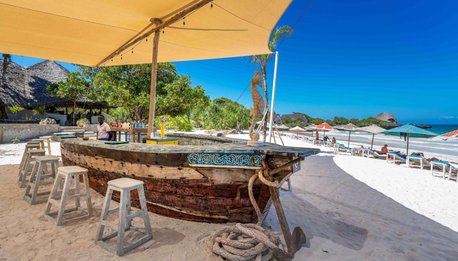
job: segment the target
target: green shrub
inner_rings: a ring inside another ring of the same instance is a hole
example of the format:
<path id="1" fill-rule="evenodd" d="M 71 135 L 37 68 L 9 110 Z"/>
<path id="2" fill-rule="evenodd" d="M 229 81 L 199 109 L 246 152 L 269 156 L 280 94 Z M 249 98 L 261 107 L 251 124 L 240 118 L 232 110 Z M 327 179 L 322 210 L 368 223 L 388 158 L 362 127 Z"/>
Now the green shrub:
<path id="1" fill-rule="evenodd" d="M 45 107 L 43 106 L 39 106 L 41 107 L 38 107 L 34 109 L 33 108 L 33 112 L 32 110 L 33 115 L 45 115 L 46 113 Z"/>
<path id="2" fill-rule="evenodd" d="M 11 105 L 13 106 L 9 106 L 8 108 L 11 113 L 16 114 L 24 110 L 24 108 L 18 105 Z"/>

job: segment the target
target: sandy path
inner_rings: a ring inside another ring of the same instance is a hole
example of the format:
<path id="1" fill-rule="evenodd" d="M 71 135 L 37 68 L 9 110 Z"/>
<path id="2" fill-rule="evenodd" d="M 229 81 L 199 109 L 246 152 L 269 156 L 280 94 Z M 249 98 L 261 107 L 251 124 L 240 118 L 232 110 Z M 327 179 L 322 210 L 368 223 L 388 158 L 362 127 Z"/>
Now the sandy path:
<path id="1" fill-rule="evenodd" d="M 336 166 L 331 156 L 314 156 L 306 159 L 302 165 L 302 171 L 292 177 L 293 193 L 286 192 L 281 194 L 282 200 L 291 229 L 295 226 L 301 226 L 311 238 L 310 248 L 302 248 L 294 260 L 458 260 L 458 233 L 405 207 L 354 178 Z M 278 229 L 276 217 L 271 212 L 266 223 L 272 225 L 274 229 Z"/>
<path id="2" fill-rule="evenodd" d="M 430 170 L 422 170 L 415 168 L 408 168 L 405 164 L 401 165 L 388 164 L 385 160 L 380 160 L 361 157 L 353 157 L 344 155 L 334 156 L 334 162 L 341 168 L 355 178 L 412 210 L 444 225 L 458 232 L 458 183 L 450 180 L 439 177 L 433 177 Z"/>

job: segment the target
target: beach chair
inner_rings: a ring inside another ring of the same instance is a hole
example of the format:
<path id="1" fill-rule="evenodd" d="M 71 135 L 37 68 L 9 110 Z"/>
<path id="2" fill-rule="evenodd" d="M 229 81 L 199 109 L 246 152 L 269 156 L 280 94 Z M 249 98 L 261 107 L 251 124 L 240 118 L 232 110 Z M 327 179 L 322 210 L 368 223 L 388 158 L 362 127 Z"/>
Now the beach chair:
<path id="1" fill-rule="evenodd" d="M 375 150 L 371 150 L 369 149 L 365 151 L 367 152 L 366 153 L 367 157 L 372 157 L 376 159 L 386 159 L 386 154 L 383 154 Z"/>
<path id="2" fill-rule="evenodd" d="M 447 167 L 450 167 L 450 163 L 449 162 L 436 159 L 431 161 L 431 172 L 432 176 L 440 176 L 444 179 L 446 178 L 448 173 L 447 171 Z M 437 170 L 441 170 L 441 172 L 434 171 Z"/>
<path id="3" fill-rule="evenodd" d="M 452 176 L 455 176 L 455 181 L 458 182 L 458 163 L 453 163 L 449 162 L 449 170 L 448 179 L 450 180 Z"/>
<path id="4" fill-rule="evenodd" d="M 398 164 L 406 163 L 406 156 L 401 154 L 399 153 L 401 152 L 388 152 L 386 155 L 386 159 L 387 163 L 391 163 L 393 164 L 400 163 Z"/>
<path id="5" fill-rule="evenodd" d="M 345 146 L 345 145 L 338 143 L 337 142 L 334 146 L 334 150 L 335 154 L 343 152 L 343 153 L 347 153 L 351 154 L 352 152 L 352 148 L 348 147 Z"/>
<path id="6" fill-rule="evenodd" d="M 356 148 L 352 148 L 351 151 L 351 155 L 356 156 L 363 156 L 363 148 L 359 147 L 354 147 Z"/>
<path id="7" fill-rule="evenodd" d="M 425 167 L 429 168 L 431 165 L 430 161 L 425 158 L 424 156 L 420 155 L 411 154 L 406 157 L 406 165 L 409 167 L 415 168 L 418 167 L 421 169 L 423 169 Z"/>

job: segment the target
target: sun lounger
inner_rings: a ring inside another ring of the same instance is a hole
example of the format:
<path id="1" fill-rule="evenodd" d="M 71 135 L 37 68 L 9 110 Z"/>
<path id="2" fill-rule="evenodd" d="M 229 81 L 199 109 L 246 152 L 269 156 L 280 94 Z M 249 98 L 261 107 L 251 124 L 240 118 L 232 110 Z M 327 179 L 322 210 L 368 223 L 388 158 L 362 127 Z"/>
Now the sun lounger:
<path id="1" fill-rule="evenodd" d="M 421 169 L 423 169 L 425 167 L 430 167 L 431 164 L 424 156 L 411 154 L 406 157 L 406 165 L 409 167 L 418 167 Z"/>
<path id="2" fill-rule="evenodd" d="M 458 163 L 449 163 L 449 172 L 448 176 L 449 180 L 450 180 L 452 176 L 455 176 L 455 181 L 458 182 Z"/>
<path id="3" fill-rule="evenodd" d="M 407 162 L 406 161 L 406 156 L 404 155 L 402 155 L 398 152 L 388 152 L 386 155 L 386 159 L 387 163 L 392 163 L 394 164 L 399 163 L 399 164 Z"/>
<path id="4" fill-rule="evenodd" d="M 367 149 L 366 151 L 365 149 L 365 153 L 367 157 L 372 157 L 378 159 L 386 159 L 386 154 L 383 154 L 375 150 L 373 150 Z"/>
<path id="5" fill-rule="evenodd" d="M 447 175 L 447 167 L 451 166 L 450 165 L 450 163 L 446 161 L 438 160 L 432 160 L 431 163 L 431 172 L 432 176 L 437 176 L 441 174 L 442 174 L 441 176 L 445 179 Z M 438 169 L 440 169 L 443 171 L 439 172 L 435 171 L 435 166 L 437 170 Z"/>
<path id="6" fill-rule="evenodd" d="M 351 155 L 352 151 L 352 148 L 347 147 L 344 145 L 339 143 L 335 143 L 337 144 L 334 144 L 334 151 L 336 154 L 342 152 L 346 153 L 350 153 Z"/>

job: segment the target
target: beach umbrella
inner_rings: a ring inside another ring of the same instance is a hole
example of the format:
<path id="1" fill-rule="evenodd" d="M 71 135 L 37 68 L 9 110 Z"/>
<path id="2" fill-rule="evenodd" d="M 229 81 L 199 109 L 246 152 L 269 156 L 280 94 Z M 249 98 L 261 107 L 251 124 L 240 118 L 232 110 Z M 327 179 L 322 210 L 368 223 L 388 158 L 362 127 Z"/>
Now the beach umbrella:
<path id="1" fill-rule="evenodd" d="M 277 130 L 288 130 L 289 128 L 289 127 L 283 124 L 281 125 L 276 126 Z"/>
<path id="2" fill-rule="evenodd" d="M 348 145 L 346 146 L 350 147 L 351 132 L 359 128 L 355 125 L 351 123 L 347 124 L 338 126 L 335 126 L 335 129 L 342 131 L 348 131 L 349 134 L 348 139 Z"/>
<path id="3" fill-rule="evenodd" d="M 440 135 L 448 138 L 458 138 L 458 130 L 456 130 Z"/>
<path id="4" fill-rule="evenodd" d="M 295 131 L 298 137 L 298 133 L 300 132 L 304 132 L 306 130 L 298 126 L 295 126 L 295 127 L 288 129 L 291 131 Z"/>
<path id="5" fill-rule="evenodd" d="M 189 0 L 85 1 L 61 0 L 41 0 L 39 1 L 3 1 L 0 5 L 0 53 L 6 53 L 55 60 L 94 67 L 117 65 L 152 63 L 151 76 L 148 136 L 152 133 L 155 115 L 157 76 L 157 63 L 245 56 L 271 53 L 268 44 L 272 30 L 292 0 L 252 0 L 248 1 L 230 0 L 221 1 L 203 0 Z"/>
<path id="6" fill-rule="evenodd" d="M 325 122 L 317 125 L 316 125 L 315 129 L 317 132 L 318 134 L 318 131 L 323 131 L 323 136 L 324 136 L 326 131 L 329 131 L 334 129 L 331 125 Z"/>
<path id="7" fill-rule="evenodd" d="M 311 131 L 311 135 L 313 138 L 313 132 L 316 131 L 316 126 L 315 124 L 311 124 L 305 127 L 306 131 Z"/>
<path id="8" fill-rule="evenodd" d="M 412 137 L 420 137 L 427 138 L 436 136 L 438 135 L 434 133 L 409 124 L 408 124 L 388 130 L 384 131 L 385 134 L 391 135 L 395 135 L 399 136 L 404 137 L 407 142 L 406 149 L 406 153 L 408 156 L 409 148 L 409 138 Z"/>
<path id="9" fill-rule="evenodd" d="M 366 132 L 372 134 L 371 149 L 373 149 L 374 138 L 376 134 L 384 133 L 385 129 L 380 127 L 377 125 L 374 124 L 369 126 L 358 128 L 356 131 Z"/>

